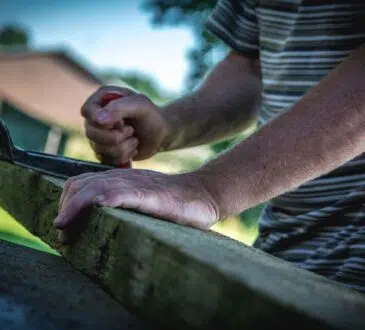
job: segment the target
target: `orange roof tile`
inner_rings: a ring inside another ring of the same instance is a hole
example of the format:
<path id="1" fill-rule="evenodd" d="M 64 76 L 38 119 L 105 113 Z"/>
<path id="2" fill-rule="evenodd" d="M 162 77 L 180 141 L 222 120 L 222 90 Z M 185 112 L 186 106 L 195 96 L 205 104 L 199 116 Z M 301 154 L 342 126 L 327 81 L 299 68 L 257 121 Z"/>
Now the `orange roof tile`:
<path id="1" fill-rule="evenodd" d="M 21 53 L 0 53 L 0 98 L 13 104 L 19 108 L 25 113 L 32 117 L 67 128 L 72 130 L 83 131 L 83 119 L 80 113 L 80 108 L 83 103 L 102 83 L 101 79 L 97 77 L 64 52 L 25 52 Z"/>

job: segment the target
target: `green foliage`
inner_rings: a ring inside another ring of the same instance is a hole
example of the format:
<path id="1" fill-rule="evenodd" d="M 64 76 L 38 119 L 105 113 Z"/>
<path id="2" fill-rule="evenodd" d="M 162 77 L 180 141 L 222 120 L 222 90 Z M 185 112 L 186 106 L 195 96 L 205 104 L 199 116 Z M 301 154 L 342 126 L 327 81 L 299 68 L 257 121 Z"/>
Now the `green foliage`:
<path id="1" fill-rule="evenodd" d="M 191 64 L 187 82 L 187 89 L 190 90 L 197 86 L 206 73 L 207 73 L 214 63 L 214 50 L 225 47 L 222 42 L 209 33 L 204 28 L 204 21 L 216 4 L 216 0 L 207 0 L 203 1 L 187 0 L 182 1 L 174 0 L 144 0 L 142 8 L 152 15 L 151 21 L 155 25 L 161 26 L 166 25 L 172 26 L 184 24 L 189 26 L 193 31 L 196 38 L 196 42 L 194 48 L 190 49 L 187 55 Z"/>
<path id="2" fill-rule="evenodd" d="M 115 71 L 109 70 L 101 74 L 102 78 L 106 80 L 106 81 L 111 80 L 118 79 L 122 81 L 138 92 L 143 94 L 151 98 L 154 102 L 158 104 L 163 103 L 172 99 L 176 96 L 171 95 L 165 91 L 161 90 L 158 85 L 154 79 L 140 72 L 127 72 L 123 73 Z"/>
<path id="3" fill-rule="evenodd" d="M 20 224 L 7 212 L 4 209 L 0 208 L 0 240 L 4 240 L 36 249 L 52 254 L 59 255 L 57 252 L 52 249 L 38 238 L 30 233 Z"/>
<path id="4" fill-rule="evenodd" d="M 245 228 L 253 228 L 257 226 L 258 225 L 258 221 L 265 205 L 264 204 L 260 204 L 247 210 L 243 212 L 239 215 L 240 219 Z"/>
<path id="5" fill-rule="evenodd" d="M 234 139 L 230 139 L 228 140 L 227 140 L 213 144 L 212 143 L 211 148 L 214 152 L 216 154 L 220 153 L 224 151 L 230 147 L 231 147 L 235 140 Z"/>
<path id="6" fill-rule="evenodd" d="M 188 51 L 188 56 L 190 63 L 190 70 L 187 81 L 187 89 L 190 90 L 197 86 L 205 75 L 213 65 L 213 53 L 215 49 L 223 46 L 220 41 L 204 29 L 204 21 L 216 4 L 216 0 L 202 0 L 198 1 L 192 0 L 186 0 L 182 1 L 176 0 L 144 0 L 142 8 L 152 15 L 152 23 L 158 26 L 162 26 L 167 25 L 171 26 L 184 24 L 192 28 L 197 39 L 194 47 Z M 213 151 L 216 153 L 223 151 L 232 145 L 234 138 L 226 141 L 220 142 L 211 146 Z"/>
<path id="7" fill-rule="evenodd" d="M 21 27 L 14 25 L 4 25 L 6 26 L 0 27 L 0 45 L 7 46 L 28 46 L 29 42 L 29 37 L 27 32 Z"/>

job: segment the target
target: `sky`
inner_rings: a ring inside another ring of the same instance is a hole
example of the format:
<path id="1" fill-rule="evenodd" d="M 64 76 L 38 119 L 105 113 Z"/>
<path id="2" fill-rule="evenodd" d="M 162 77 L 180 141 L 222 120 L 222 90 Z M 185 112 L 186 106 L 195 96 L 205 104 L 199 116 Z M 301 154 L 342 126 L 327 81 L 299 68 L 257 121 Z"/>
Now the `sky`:
<path id="1" fill-rule="evenodd" d="M 187 27 L 168 27 L 164 28 L 151 26 L 151 14 L 141 9 L 141 1 L 137 0 L 0 0 L 0 26 L 7 24 L 19 24 L 29 32 L 31 39 L 31 46 L 37 49 L 52 50 L 50 49 L 64 48 L 83 62 L 88 67 L 97 72 L 104 69 L 114 68 L 123 71 L 130 71 L 139 70 L 152 77 L 159 83 L 160 87 L 172 92 L 178 92 L 182 91 L 188 67 L 186 52 L 194 43 L 193 32 Z"/>

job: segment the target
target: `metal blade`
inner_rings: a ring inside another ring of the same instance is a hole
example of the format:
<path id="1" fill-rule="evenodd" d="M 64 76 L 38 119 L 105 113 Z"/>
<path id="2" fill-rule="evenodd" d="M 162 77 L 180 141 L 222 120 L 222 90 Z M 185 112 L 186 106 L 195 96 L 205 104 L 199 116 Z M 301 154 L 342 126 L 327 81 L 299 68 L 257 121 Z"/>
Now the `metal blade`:
<path id="1" fill-rule="evenodd" d="M 109 166 L 94 162 L 89 162 L 61 156 L 31 151 L 26 151 L 14 145 L 11 139 L 9 131 L 5 123 L 0 119 L 0 160 L 8 162 L 34 170 L 38 172 L 63 179 L 89 172 L 99 172 L 119 168 L 117 167 Z"/>
<path id="2" fill-rule="evenodd" d="M 15 147 L 11 139 L 9 131 L 6 125 L 3 120 L 0 119 L 0 159 L 8 162 L 12 162 L 13 155 L 13 151 Z"/>

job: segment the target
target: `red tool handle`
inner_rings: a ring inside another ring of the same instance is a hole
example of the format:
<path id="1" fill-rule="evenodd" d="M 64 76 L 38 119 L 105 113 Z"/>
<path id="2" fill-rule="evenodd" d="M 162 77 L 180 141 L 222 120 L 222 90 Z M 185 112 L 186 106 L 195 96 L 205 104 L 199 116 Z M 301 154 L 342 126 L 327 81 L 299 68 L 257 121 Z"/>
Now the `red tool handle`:
<path id="1" fill-rule="evenodd" d="M 100 105 L 103 107 L 113 100 L 119 99 L 119 98 L 123 97 L 120 93 L 116 92 L 110 92 L 105 94 L 104 94 L 101 100 Z M 128 163 L 120 164 L 119 167 L 122 168 L 131 168 L 132 166 L 132 165 L 131 161 L 126 162 Z"/>
<path id="2" fill-rule="evenodd" d="M 117 92 L 109 92 L 105 94 L 104 94 L 101 100 L 100 105 L 103 107 L 107 105 L 107 104 L 113 100 L 119 99 L 119 98 L 123 97 L 122 94 L 121 94 Z"/>

